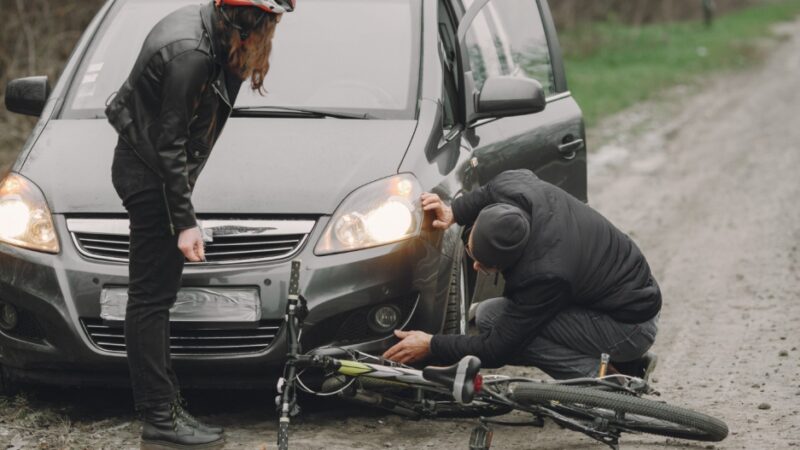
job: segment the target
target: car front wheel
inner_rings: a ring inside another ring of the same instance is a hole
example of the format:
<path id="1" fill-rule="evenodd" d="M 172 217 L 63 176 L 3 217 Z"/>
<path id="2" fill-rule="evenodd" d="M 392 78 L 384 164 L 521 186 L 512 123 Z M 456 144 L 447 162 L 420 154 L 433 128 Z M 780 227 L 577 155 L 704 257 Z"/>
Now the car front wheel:
<path id="1" fill-rule="evenodd" d="M 454 264 L 450 279 L 450 284 L 447 301 L 446 315 L 442 334 L 461 335 L 466 335 L 468 330 L 468 325 L 469 321 L 468 317 L 470 298 L 467 287 L 466 265 L 467 259 L 462 250 L 462 254 L 458 263 Z"/>

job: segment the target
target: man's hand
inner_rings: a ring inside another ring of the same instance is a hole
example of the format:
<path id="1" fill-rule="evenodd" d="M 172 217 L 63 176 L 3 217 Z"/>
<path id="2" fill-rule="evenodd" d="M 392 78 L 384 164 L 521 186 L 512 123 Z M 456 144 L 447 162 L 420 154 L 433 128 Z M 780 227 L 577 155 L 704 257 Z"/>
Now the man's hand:
<path id="1" fill-rule="evenodd" d="M 432 224 L 434 228 L 444 229 L 445 230 L 451 226 L 454 222 L 454 217 L 451 208 L 443 203 L 439 196 L 435 194 L 424 192 L 421 197 L 422 205 L 424 211 L 434 211 L 435 217 L 436 217 Z"/>
<path id="2" fill-rule="evenodd" d="M 432 335 L 419 331 L 405 331 L 395 330 L 395 335 L 402 340 L 386 351 L 383 355 L 384 358 L 400 363 L 405 364 L 416 362 L 427 358 L 430 354 L 430 344 Z"/>
<path id="3" fill-rule="evenodd" d="M 202 234 L 199 227 L 188 228 L 179 232 L 178 246 L 189 262 L 198 262 L 205 261 L 204 244 Z"/>

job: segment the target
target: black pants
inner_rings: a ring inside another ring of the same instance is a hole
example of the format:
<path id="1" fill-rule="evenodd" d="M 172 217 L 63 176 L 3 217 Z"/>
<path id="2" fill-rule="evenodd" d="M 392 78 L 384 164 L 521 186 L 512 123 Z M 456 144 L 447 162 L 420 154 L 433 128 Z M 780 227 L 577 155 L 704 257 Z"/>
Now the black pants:
<path id="1" fill-rule="evenodd" d="M 631 361 L 641 357 L 653 345 L 657 332 L 659 315 L 639 324 L 620 323 L 604 313 L 576 307 L 562 311 L 543 327 L 537 336 L 525 347 L 519 348 L 514 359 L 510 363 L 516 365 L 537 367 L 555 379 L 561 380 L 584 377 L 592 378 L 597 376 L 601 353 L 608 353 L 613 361 Z M 481 332 L 490 331 L 511 300 L 502 297 L 480 301 L 476 313 L 476 324 Z"/>
<path id="2" fill-rule="evenodd" d="M 161 181 L 130 149 L 120 145 L 116 148 L 112 172 L 113 184 L 127 211 L 130 219 L 130 250 L 128 298 L 125 323 L 125 337 L 135 408 L 139 410 L 175 400 L 179 388 L 177 379 L 171 365 L 169 327 L 169 309 L 174 305 L 181 282 L 184 257 L 177 245 L 178 236 L 171 235 Z"/>

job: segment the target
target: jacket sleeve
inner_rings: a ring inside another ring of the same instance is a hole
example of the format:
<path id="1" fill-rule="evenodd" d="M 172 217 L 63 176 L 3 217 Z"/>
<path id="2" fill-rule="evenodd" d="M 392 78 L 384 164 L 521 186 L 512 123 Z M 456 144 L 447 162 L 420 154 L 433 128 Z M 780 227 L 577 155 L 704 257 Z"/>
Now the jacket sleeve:
<path id="1" fill-rule="evenodd" d="M 212 69 L 210 61 L 206 55 L 198 51 L 191 50 L 180 54 L 166 63 L 163 71 L 161 91 L 162 101 L 160 112 L 157 122 L 157 134 L 153 136 L 165 183 L 167 202 L 172 223 L 176 230 L 180 230 L 194 227 L 197 223 L 191 201 L 191 190 L 187 165 L 187 145 L 190 134 L 189 127 L 205 85 L 210 78 Z"/>
<path id="2" fill-rule="evenodd" d="M 536 177 L 530 170 L 512 170 L 501 172 L 484 186 L 467 193 L 455 199 L 452 204 L 454 219 L 461 226 L 472 226 L 483 208 L 495 203 L 507 203 L 521 208 L 525 210 L 530 210 L 530 205 L 525 196 L 525 192 L 530 189 L 531 177 Z"/>
<path id="3" fill-rule="evenodd" d="M 460 225 L 469 227 L 473 225 L 481 210 L 485 207 L 493 203 L 487 186 L 484 186 L 467 193 L 455 199 L 452 204 L 452 208 L 454 220 Z"/>
<path id="4" fill-rule="evenodd" d="M 568 304 L 569 290 L 567 283 L 561 280 L 555 279 L 538 282 L 512 295 L 508 302 L 504 302 L 504 308 L 497 317 L 491 329 L 478 335 L 469 336 L 455 335 L 435 335 L 431 341 L 431 353 L 441 364 L 451 364 L 468 355 L 477 356 L 481 361 L 483 367 L 494 368 L 513 362 L 520 350 L 534 339 L 541 329 Z"/>

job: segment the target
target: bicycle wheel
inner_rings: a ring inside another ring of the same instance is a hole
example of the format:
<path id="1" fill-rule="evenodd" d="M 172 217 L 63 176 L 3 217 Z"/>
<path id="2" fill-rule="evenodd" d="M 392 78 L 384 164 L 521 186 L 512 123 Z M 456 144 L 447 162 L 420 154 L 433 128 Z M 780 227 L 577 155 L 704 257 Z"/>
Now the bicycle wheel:
<path id="1" fill-rule="evenodd" d="M 453 267 L 451 274 L 446 311 L 445 321 L 443 326 L 442 333 L 450 335 L 466 335 L 469 327 L 469 319 L 468 315 L 469 303 L 466 274 L 465 272 L 464 261 L 465 256 L 462 256 L 462 261 L 456 263 Z"/>
<path id="2" fill-rule="evenodd" d="M 562 414 L 583 419 L 601 418 L 607 420 L 609 425 L 623 431 L 632 431 L 699 441 L 722 441 L 728 434 L 728 426 L 720 420 L 704 414 L 659 402 L 630 395 L 602 391 L 590 388 L 558 385 L 545 383 L 519 383 L 513 391 L 513 398 L 520 403 L 527 404 L 546 405 Z"/>

